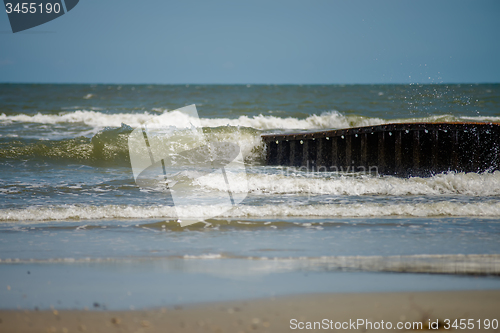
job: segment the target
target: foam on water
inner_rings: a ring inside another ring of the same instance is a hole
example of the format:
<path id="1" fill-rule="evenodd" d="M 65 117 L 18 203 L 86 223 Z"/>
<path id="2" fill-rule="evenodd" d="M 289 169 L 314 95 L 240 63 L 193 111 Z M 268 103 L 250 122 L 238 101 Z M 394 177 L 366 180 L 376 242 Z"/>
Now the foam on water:
<path id="1" fill-rule="evenodd" d="M 122 123 L 120 127 L 107 127 L 100 131 L 91 138 L 81 136 L 74 138 L 59 140 L 18 140 L 0 143 L 0 159 L 15 159 L 19 160 L 42 159 L 46 161 L 66 160 L 86 164 L 98 164 L 117 165 L 130 167 L 128 136 L 133 129 L 129 126 Z M 251 128 L 239 126 L 221 126 L 217 127 L 203 128 L 205 138 L 211 142 L 226 142 L 238 144 L 244 158 L 247 163 L 259 162 L 263 159 L 264 145 L 260 137 L 261 131 Z M 164 135 L 155 139 L 158 145 L 159 152 L 166 156 L 177 157 L 178 153 L 189 149 L 192 144 L 193 138 L 188 132 L 186 135 L 179 135 L 175 137 Z M 205 141 L 197 143 L 204 146 Z"/>
<path id="2" fill-rule="evenodd" d="M 346 195 L 350 196 L 369 195 L 400 196 L 425 195 L 455 195 L 478 196 L 495 196 L 500 195 L 500 172 L 478 174 L 474 173 L 453 173 L 439 174 L 432 177 L 424 178 L 419 177 L 403 178 L 388 176 L 380 177 L 368 175 L 364 176 L 344 176 L 336 174 L 319 172 L 311 173 L 295 172 L 294 168 L 290 170 L 286 170 L 281 174 L 247 173 L 248 187 L 245 181 L 237 182 L 231 187 L 234 192 L 243 193 L 247 191 L 257 194 L 267 194 Z M 222 182 L 214 175 L 209 175 L 203 178 L 197 178 L 193 184 L 211 190 L 225 191 L 227 185 Z"/>
<path id="3" fill-rule="evenodd" d="M 56 114 L 39 114 L 32 115 L 22 114 L 12 115 L 0 114 L 0 123 L 8 133 L 1 137 L 7 140 L 0 148 L 0 158 L 23 159 L 41 158 L 45 160 L 69 160 L 87 164 L 129 165 L 127 136 L 133 129 L 147 123 L 153 126 L 166 126 L 189 127 L 191 123 L 196 123 L 192 117 L 178 111 L 165 111 L 161 114 L 145 113 L 107 113 L 91 110 L 78 110 L 73 112 Z M 264 159 L 264 145 L 260 137 L 264 133 L 288 131 L 315 130 L 374 125 L 397 122 L 430 122 L 453 121 L 500 122 L 500 117 L 471 117 L 447 115 L 437 115 L 420 118 L 385 119 L 351 114 L 346 115 L 336 111 L 331 111 L 317 115 L 313 114 L 303 118 L 267 116 L 262 115 L 252 116 L 241 116 L 235 119 L 225 118 L 202 118 L 201 122 L 207 139 L 216 142 L 230 142 L 238 144 L 246 163 L 262 163 Z M 183 147 L 185 137 L 172 138 L 165 135 L 161 145 L 167 152 L 175 146 Z M 17 139 L 20 133 L 21 138 Z"/>
<path id="4" fill-rule="evenodd" d="M 359 175 L 342 175 L 330 173 L 305 173 L 292 169 L 285 173 L 276 173 L 276 168 L 251 167 L 246 175 L 240 172 L 230 175 L 232 180 L 231 189 L 234 194 L 245 194 L 248 190 L 248 196 L 244 203 L 225 213 L 220 217 L 270 217 L 274 216 L 297 217 L 324 217 L 439 216 L 500 216 L 500 172 L 478 174 L 474 173 L 448 173 L 426 178 L 401 178 L 389 176 Z M 59 184 L 56 177 L 56 183 L 19 183 L 1 191 L 2 196 L 16 195 L 26 199 L 33 195 L 52 198 L 46 204 L 31 198 L 32 206 L 23 208 L 4 206 L 0 211 L 0 221 L 83 220 L 153 218 L 175 218 L 175 208 L 164 204 L 169 201 L 162 178 L 140 200 L 144 205 L 139 204 L 134 197 L 127 199 L 137 186 L 130 180 L 124 179 L 118 182 L 99 183 L 97 187 L 91 184 Z M 212 205 L 212 198 L 227 191 L 227 184 L 215 174 L 205 174 L 202 178 L 197 170 L 186 170 L 170 177 L 169 181 L 182 181 L 186 186 L 185 190 L 192 192 L 193 200 L 189 206 L 176 206 L 190 217 L 197 218 L 196 212 L 202 211 L 207 215 L 218 216 L 219 207 Z M 72 197 L 62 205 L 58 197 L 72 192 Z"/>
<path id="5" fill-rule="evenodd" d="M 459 121 L 500 122 L 500 117 L 495 116 L 487 117 L 454 116 L 445 114 L 419 118 L 384 119 L 375 117 L 369 117 L 358 115 L 345 115 L 335 110 L 318 115 L 314 114 L 302 119 L 291 117 L 281 117 L 260 115 L 251 117 L 241 116 L 235 119 L 225 118 L 201 118 L 202 125 L 206 127 L 231 126 L 239 126 L 250 127 L 261 130 L 286 129 L 296 129 L 307 130 L 320 129 L 343 128 L 376 125 L 393 122 L 428 122 Z M 174 124 L 188 125 L 192 120 L 189 116 L 177 111 L 166 111 L 159 115 L 147 112 L 139 113 L 107 113 L 85 110 L 77 110 L 69 113 L 51 114 L 39 114 L 32 115 L 22 114 L 12 115 L 0 114 L 0 123 L 9 124 L 14 122 L 47 124 L 80 123 L 94 128 L 117 127 L 124 123 L 132 127 L 137 127 L 149 121 L 155 124 L 164 124 L 168 126 Z"/>
<path id="6" fill-rule="evenodd" d="M 144 268 L 152 262 L 167 266 L 158 276 L 158 286 L 165 285 L 164 272 L 179 272 L 180 284 L 170 283 L 175 290 L 194 272 L 207 282 L 206 274 L 247 277 L 253 274 L 289 272 L 304 278 L 302 286 L 315 285 L 312 273 L 306 280 L 304 272 L 357 271 L 500 275 L 500 261 L 498 241 L 500 206 L 500 173 L 445 173 L 426 178 L 402 178 L 345 172 L 313 172 L 296 168 L 265 166 L 265 148 L 261 134 L 324 130 L 406 122 L 500 122 L 498 111 L 500 85 L 458 86 L 435 85 L 423 86 L 251 86 L 141 86 L 3 85 L 0 107 L 0 266 L 7 275 L 17 270 L 26 278 L 26 286 L 33 286 L 33 267 L 63 267 L 53 271 L 61 283 L 76 281 L 72 290 L 82 290 L 79 278 L 96 281 L 81 273 L 99 266 L 102 271 L 113 272 L 112 281 L 129 275 L 133 286 L 142 287 L 132 273 L 144 274 Z M 212 152 L 219 158 L 218 143 L 238 144 L 244 159 L 246 170 L 226 170 L 233 197 L 248 193 L 244 201 L 229 210 L 221 209 L 213 199 L 227 194 L 228 184 L 220 176 L 207 172 L 199 159 L 182 164 L 197 154 L 183 154 L 191 145 L 208 147 L 207 142 L 213 144 Z M 161 129 L 147 135 L 158 144 L 168 177 L 153 178 L 151 187 L 137 187 L 130 165 L 129 134 L 146 123 Z M 197 103 L 205 142 L 198 142 L 178 131 L 169 135 L 170 126 L 189 127 L 196 120 L 183 113 L 173 110 L 187 103 Z M 173 197 L 164 185 L 179 182 L 191 200 L 173 207 Z M 183 213 L 183 221 L 200 221 L 200 213 L 212 217 L 183 228 L 176 217 L 180 209 Z M 46 282 L 56 279 L 41 279 L 36 295 L 48 288 Z M 74 277 L 60 276 L 69 268 L 76 272 Z M 324 278 L 330 289 L 333 275 Z M 205 293 L 207 284 L 201 283 L 200 295 Z M 283 276 L 278 276 L 276 286 L 283 285 Z M 470 283 L 484 285 L 487 278 Z M 125 271 L 115 268 L 139 265 Z M 379 275 L 384 280 L 398 274 Z M 16 304 L 6 299 L 3 304 Z"/>
<path id="7" fill-rule="evenodd" d="M 448 201 L 430 202 L 409 202 L 403 203 L 387 201 L 382 203 L 345 203 L 341 202 L 332 204 L 264 204 L 259 206 L 253 205 L 240 205 L 218 216 L 225 218 L 265 218 L 288 217 L 308 217 L 313 218 L 328 217 L 332 218 L 349 217 L 382 217 L 386 216 L 399 217 L 492 217 L 500 216 L 500 203 L 496 200 L 485 200 L 485 201 L 468 203 Z M 159 218 L 171 219 L 176 218 L 176 210 L 181 209 L 186 215 L 190 213 L 192 218 L 198 218 L 197 212 L 203 211 L 206 216 L 213 210 L 213 216 L 217 216 L 223 208 L 214 205 L 210 206 L 202 205 L 176 206 L 176 207 L 158 205 L 152 206 L 120 205 L 105 205 L 101 206 L 91 205 L 86 206 L 66 205 L 59 205 L 50 207 L 35 207 L 4 209 L 0 210 L 0 221 L 10 222 L 64 220 L 132 219 Z"/>

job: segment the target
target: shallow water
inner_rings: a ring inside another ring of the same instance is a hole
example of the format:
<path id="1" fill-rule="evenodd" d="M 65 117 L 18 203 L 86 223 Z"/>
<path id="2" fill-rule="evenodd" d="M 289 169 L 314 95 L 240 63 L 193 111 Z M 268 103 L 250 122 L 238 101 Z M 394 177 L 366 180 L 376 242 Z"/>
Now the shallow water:
<path id="1" fill-rule="evenodd" d="M 203 302 L 264 298 L 294 294 L 334 292 L 339 293 L 459 290 L 488 290 L 500 288 L 500 279 L 490 277 L 450 276 L 407 273 L 403 274 L 385 273 L 291 270 L 275 269 L 268 262 L 249 261 L 234 259 L 228 261 L 185 259 L 172 259 L 174 260 L 116 262 L 101 264 L 92 263 L 0 265 L 0 274 L 3 284 L 7 284 L 11 289 L 1 288 L 0 293 L 0 307 L 14 309 L 59 309 L 122 310 L 177 306 Z"/>

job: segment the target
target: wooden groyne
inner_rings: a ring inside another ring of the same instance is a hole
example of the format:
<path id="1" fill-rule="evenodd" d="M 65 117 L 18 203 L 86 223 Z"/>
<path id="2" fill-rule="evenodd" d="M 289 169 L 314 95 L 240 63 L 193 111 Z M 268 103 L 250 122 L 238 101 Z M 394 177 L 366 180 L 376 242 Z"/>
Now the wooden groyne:
<path id="1" fill-rule="evenodd" d="M 429 175 L 445 171 L 468 172 L 494 171 L 500 169 L 500 124 L 486 123 L 394 123 L 382 125 L 302 133 L 284 134 L 271 134 L 262 136 L 266 146 L 266 161 L 268 165 L 303 167 L 313 171 L 330 171 L 365 172 L 404 176 L 416 176 Z"/>

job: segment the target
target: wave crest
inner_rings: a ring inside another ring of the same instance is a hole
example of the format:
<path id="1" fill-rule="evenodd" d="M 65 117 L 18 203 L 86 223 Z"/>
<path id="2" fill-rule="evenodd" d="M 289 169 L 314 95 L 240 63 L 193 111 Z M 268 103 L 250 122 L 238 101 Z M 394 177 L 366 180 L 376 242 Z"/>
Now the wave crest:
<path id="1" fill-rule="evenodd" d="M 487 202 L 464 203 L 449 201 L 422 203 L 356 203 L 302 205 L 292 204 L 287 204 L 252 206 L 240 205 L 218 217 L 229 218 L 261 218 L 298 217 L 321 218 L 360 217 L 495 217 L 500 216 L 500 202 L 495 201 Z M 81 206 L 67 206 L 41 207 L 30 207 L 23 209 L 0 209 L 0 221 L 14 222 L 25 221 L 73 220 L 127 219 L 166 218 L 176 218 L 175 208 L 170 206 L 135 206 L 131 205 Z M 221 211 L 215 206 L 192 205 L 180 207 L 195 214 L 201 210 L 207 212 L 212 209 L 215 217 Z M 198 218 L 194 214 L 192 218 Z"/>
<path id="2" fill-rule="evenodd" d="M 481 122 L 500 122 L 500 117 L 482 117 L 456 116 L 447 114 L 416 118 L 404 118 L 386 119 L 375 117 L 369 117 L 352 114 L 345 114 L 334 110 L 318 115 L 314 114 L 302 119 L 291 117 L 281 117 L 260 115 L 256 116 L 241 116 L 237 118 L 200 118 L 203 127 L 238 126 L 249 127 L 260 130 L 272 130 L 276 129 L 289 130 L 296 130 L 333 129 L 377 125 L 398 122 L 444 122 L 448 121 Z M 160 115 L 148 112 L 140 113 L 107 113 L 84 110 L 78 110 L 70 113 L 61 113 L 57 115 L 40 113 L 33 115 L 22 114 L 14 115 L 0 114 L 0 123 L 8 124 L 14 122 L 48 124 L 79 123 L 95 128 L 118 127 L 123 123 L 135 128 L 147 122 L 169 125 L 183 123 L 189 123 L 189 117 L 179 111 L 165 111 Z"/>

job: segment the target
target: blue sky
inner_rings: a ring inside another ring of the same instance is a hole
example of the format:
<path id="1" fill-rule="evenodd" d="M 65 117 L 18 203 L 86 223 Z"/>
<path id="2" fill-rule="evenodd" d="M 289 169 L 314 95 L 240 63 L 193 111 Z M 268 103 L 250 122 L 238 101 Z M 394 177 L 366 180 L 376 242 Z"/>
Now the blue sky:
<path id="1" fill-rule="evenodd" d="M 146 83 L 167 84 L 202 83 L 229 84 L 233 83 L 294 84 L 417 83 L 469 83 L 500 82 L 500 0 L 482 1 L 437 0 L 392 1 L 282 0 L 182 1 L 152 0 L 81 0 L 74 9 L 60 18 L 24 32 L 12 34 L 6 13 L 0 13 L 0 82 L 69 83 Z"/>

